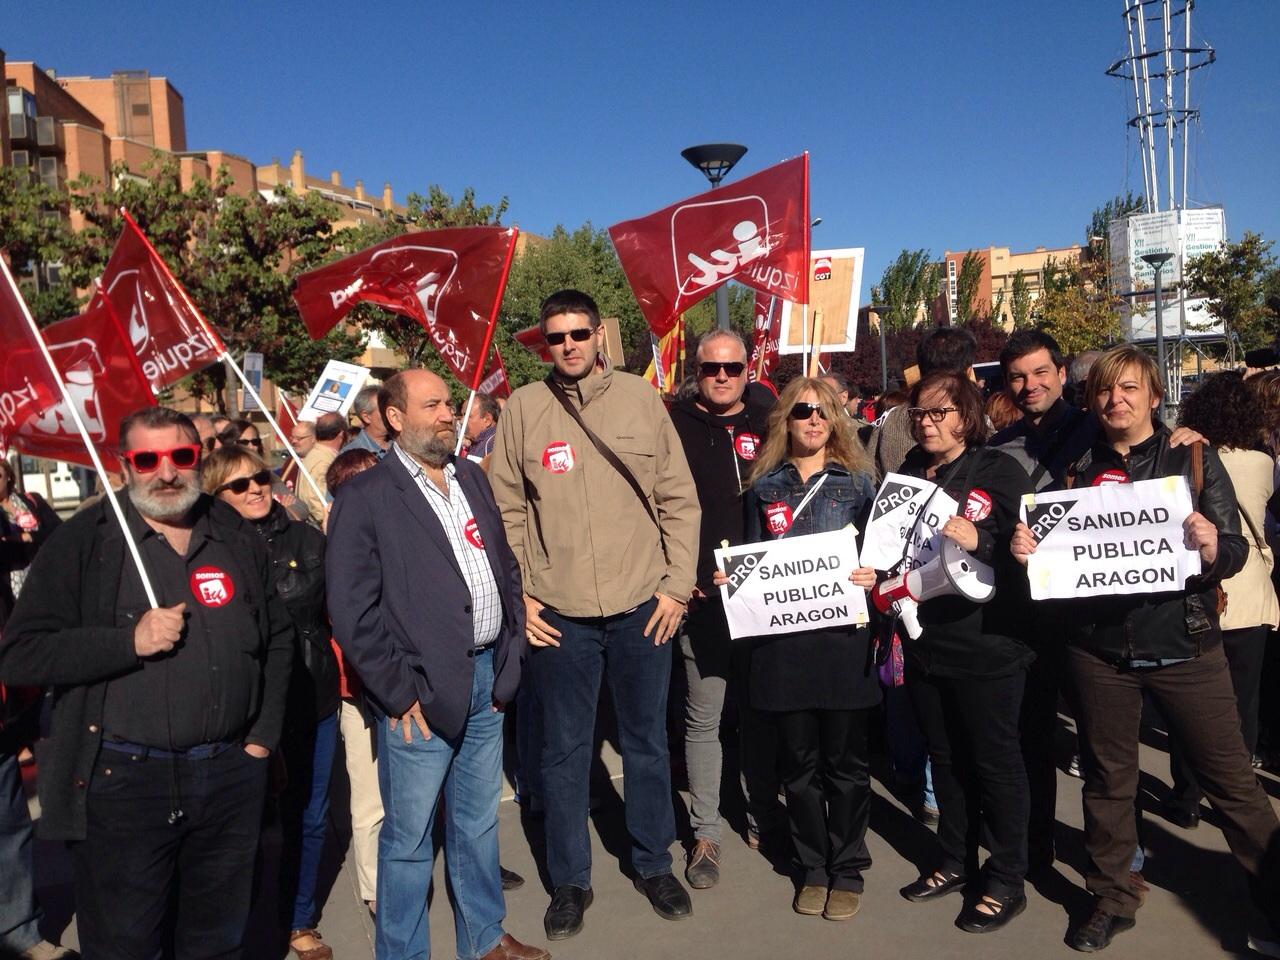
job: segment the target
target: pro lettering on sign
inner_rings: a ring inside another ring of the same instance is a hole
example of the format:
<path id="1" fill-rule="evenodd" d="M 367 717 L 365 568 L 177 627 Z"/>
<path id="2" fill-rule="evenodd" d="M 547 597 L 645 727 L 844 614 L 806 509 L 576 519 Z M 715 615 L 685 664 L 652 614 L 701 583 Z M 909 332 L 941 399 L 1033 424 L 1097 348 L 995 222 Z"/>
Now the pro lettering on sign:
<path id="1" fill-rule="evenodd" d="M 958 502 L 927 480 L 891 473 L 884 479 L 874 501 L 862 551 L 863 564 L 881 570 L 892 570 L 904 557 L 904 545 L 906 549 L 904 570 L 923 566 L 935 557 L 938 546 L 939 531 L 949 517 L 956 515 L 959 510 Z"/>

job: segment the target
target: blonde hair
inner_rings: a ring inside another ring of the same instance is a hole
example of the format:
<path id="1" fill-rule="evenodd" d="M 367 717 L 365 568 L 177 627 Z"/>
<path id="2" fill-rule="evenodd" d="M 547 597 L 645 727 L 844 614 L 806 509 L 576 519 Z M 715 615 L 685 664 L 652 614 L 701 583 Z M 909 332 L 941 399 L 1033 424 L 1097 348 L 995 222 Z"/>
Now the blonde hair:
<path id="1" fill-rule="evenodd" d="M 206 457 L 201 468 L 201 483 L 205 492 L 215 496 L 217 491 L 242 465 L 249 465 L 252 473 L 269 468 L 267 462 L 250 449 L 239 445 L 218 448 Z"/>
<path id="2" fill-rule="evenodd" d="M 803 393 L 811 390 L 816 395 L 821 411 L 832 429 L 824 450 L 827 461 L 840 464 L 852 474 L 865 473 L 874 480 L 875 474 L 873 462 L 852 427 L 852 422 L 847 416 L 834 390 L 826 383 L 813 378 L 799 377 L 789 382 L 780 395 L 767 420 L 766 438 L 750 471 L 744 481 L 744 487 L 749 487 L 757 480 L 774 470 L 790 453 L 787 423 L 791 410 Z"/>

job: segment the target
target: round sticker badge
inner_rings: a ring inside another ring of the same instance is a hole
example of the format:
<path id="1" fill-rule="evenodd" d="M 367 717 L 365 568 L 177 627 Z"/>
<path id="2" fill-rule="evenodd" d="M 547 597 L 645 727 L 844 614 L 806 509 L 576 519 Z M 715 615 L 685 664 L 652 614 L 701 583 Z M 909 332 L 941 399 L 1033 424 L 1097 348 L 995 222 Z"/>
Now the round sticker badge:
<path id="1" fill-rule="evenodd" d="M 564 441 L 559 441 L 549 444 L 544 450 L 542 456 L 542 464 L 547 471 L 556 474 L 563 474 L 572 470 L 575 464 L 574 451 L 569 443 Z"/>
<path id="2" fill-rule="evenodd" d="M 1112 484 L 1122 484 L 1130 482 L 1130 478 L 1125 471 L 1118 469 L 1109 469 L 1098 475 L 1092 482 L 1091 486 L 1098 486 Z"/>
<path id="3" fill-rule="evenodd" d="M 759 437 L 751 432 L 737 433 L 734 438 L 735 449 L 739 457 L 744 460 L 751 461 L 755 459 L 760 442 Z"/>
<path id="4" fill-rule="evenodd" d="M 975 488 L 970 493 L 965 505 L 963 513 L 964 519 L 974 522 L 981 521 L 990 515 L 993 507 L 993 501 L 989 494 L 981 489 Z"/>
<path id="5" fill-rule="evenodd" d="M 204 606 L 216 608 L 224 606 L 232 600 L 235 594 L 235 587 L 230 575 L 221 569 L 213 566 L 204 566 L 195 570 L 190 579 L 190 588 L 196 599 Z"/>
<path id="6" fill-rule="evenodd" d="M 463 530 L 465 539 L 474 547 L 481 550 L 485 549 L 484 543 L 478 529 L 478 525 L 475 519 L 471 518 L 466 523 Z"/>
<path id="7" fill-rule="evenodd" d="M 770 532 L 779 536 L 787 532 L 792 525 L 793 517 L 791 509 L 785 501 L 779 501 L 767 506 L 765 511 L 767 525 Z"/>
<path id="8" fill-rule="evenodd" d="M 25 511 L 17 514 L 14 518 L 15 525 L 20 529 L 26 532 L 30 532 L 36 530 L 38 526 L 38 521 L 33 512 Z"/>

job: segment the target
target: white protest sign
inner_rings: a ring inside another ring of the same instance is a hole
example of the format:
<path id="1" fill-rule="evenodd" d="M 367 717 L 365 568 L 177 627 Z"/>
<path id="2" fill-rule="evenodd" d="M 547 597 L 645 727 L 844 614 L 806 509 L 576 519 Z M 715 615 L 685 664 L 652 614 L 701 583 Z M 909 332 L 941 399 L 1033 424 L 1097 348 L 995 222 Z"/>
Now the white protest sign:
<path id="1" fill-rule="evenodd" d="M 244 354 L 241 369 L 256 391 L 261 394 L 264 366 L 264 355 L 259 352 L 250 351 Z M 246 412 L 257 409 L 257 404 L 248 390 L 242 390 L 241 409 Z"/>
<path id="2" fill-rule="evenodd" d="M 903 559 L 905 544 L 907 561 L 901 572 L 922 566 L 934 558 L 939 545 L 939 531 L 948 518 L 958 513 L 958 503 L 931 481 L 890 472 L 886 476 L 875 498 L 862 549 L 862 564 L 880 570 L 890 570 Z"/>
<path id="3" fill-rule="evenodd" d="M 1182 591 L 1188 577 L 1201 573 L 1200 553 L 1184 546 L 1183 520 L 1194 510 L 1186 478 L 1180 475 L 1131 483 L 1109 483 L 1094 487 L 1024 495 L 1020 515 L 1038 539 L 1037 549 L 1027 564 L 1031 597 L 1037 600 Z"/>
<path id="4" fill-rule="evenodd" d="M 369 375 L 369 369 L 357 365 L 330 359 L 298 414 L 299 421 L 315 421 L 323 414 L 333 412 L 346 415 L 349 411 L 356 395 Z"/>
<path id="5" fill-rule="evenodd" d="M 843 530 L 716 549 L 717 568 L 725 572 L 731 583 L 720 587 L 731 638 L 735 639 L 748 636 L 774 635 L 835 626 L 864 624 L 869 622 L 865 590 L 848 580 L 859 564 L 855 527 L 848 525 Z"/>

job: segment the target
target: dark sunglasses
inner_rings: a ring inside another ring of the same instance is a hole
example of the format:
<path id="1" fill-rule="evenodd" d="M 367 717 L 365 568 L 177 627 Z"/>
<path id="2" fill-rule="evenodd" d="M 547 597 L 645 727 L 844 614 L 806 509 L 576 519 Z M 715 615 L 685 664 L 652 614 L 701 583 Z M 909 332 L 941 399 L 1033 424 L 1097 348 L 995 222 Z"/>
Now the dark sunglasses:
<path id="1" fill-rule="evenodd" d="M 192 469 L 198 464 L 201 448 L 200 444 L 190 444 L 163 450 L 142 449 L 125 451 L 121 455 L 138 474 L 145 474 L 157 471 L 163 458 L 168 458 L 176 469 Z"/>
<path id="2" fill-rule="evenodd" d="M 735 378 L 741 376 L 745 369 L 746 364 L 742 362 L 702 362 L 699 369 L 701 378 L 710 378 L 717 377 L 722 369 L 728 377 Z"/>
<path id="3" fill-rule="evenodd" d="M 559 346 L 563 344 L 567 337 L 578 343 L 587 341 L 595 332 L 595 328 L 576 328 L 569 331 L 545 333 L 544 338 L 549 345 L 554 346 Z"/>
<path id="4" fill-rule="evenodd" d="M 247 491 L 251 483 L 260 486 L 270 486 L 272 478 L 271 470 L 263 469 L 248 477 L 240 477 L 222 484 L 215 490 L 215 494 L 225 491 L 229 491 L 237 495 L 242 495 Z"/>
<path id="5" fill-rule="evenodd" d="M 822 420 L 826 420 L 827 418 L 819 403 L 807 402 L 799 402 L 794 404 L 789 413 L 789 418 L 797 421 L 810 419 L 813 413 L 817 413 Z"/>
<path id="6" fill-rule="evenodd" d="M 260 452 L 263 450 L 263 441 L 259 438 L 239 438 L 236 443 L 241 446 L 248 446 L 253 447 Z"/>
<path id="7" fill-rule="evenodd" d="M 914 421 L 922 421 L 926 416 L 934 423 L 940 423 L 946 416 L 949 412 L 958 412 L 958 408 L 953 406 L 932 408 L 910 407 L 907 411 L 909 417 Z"/>

